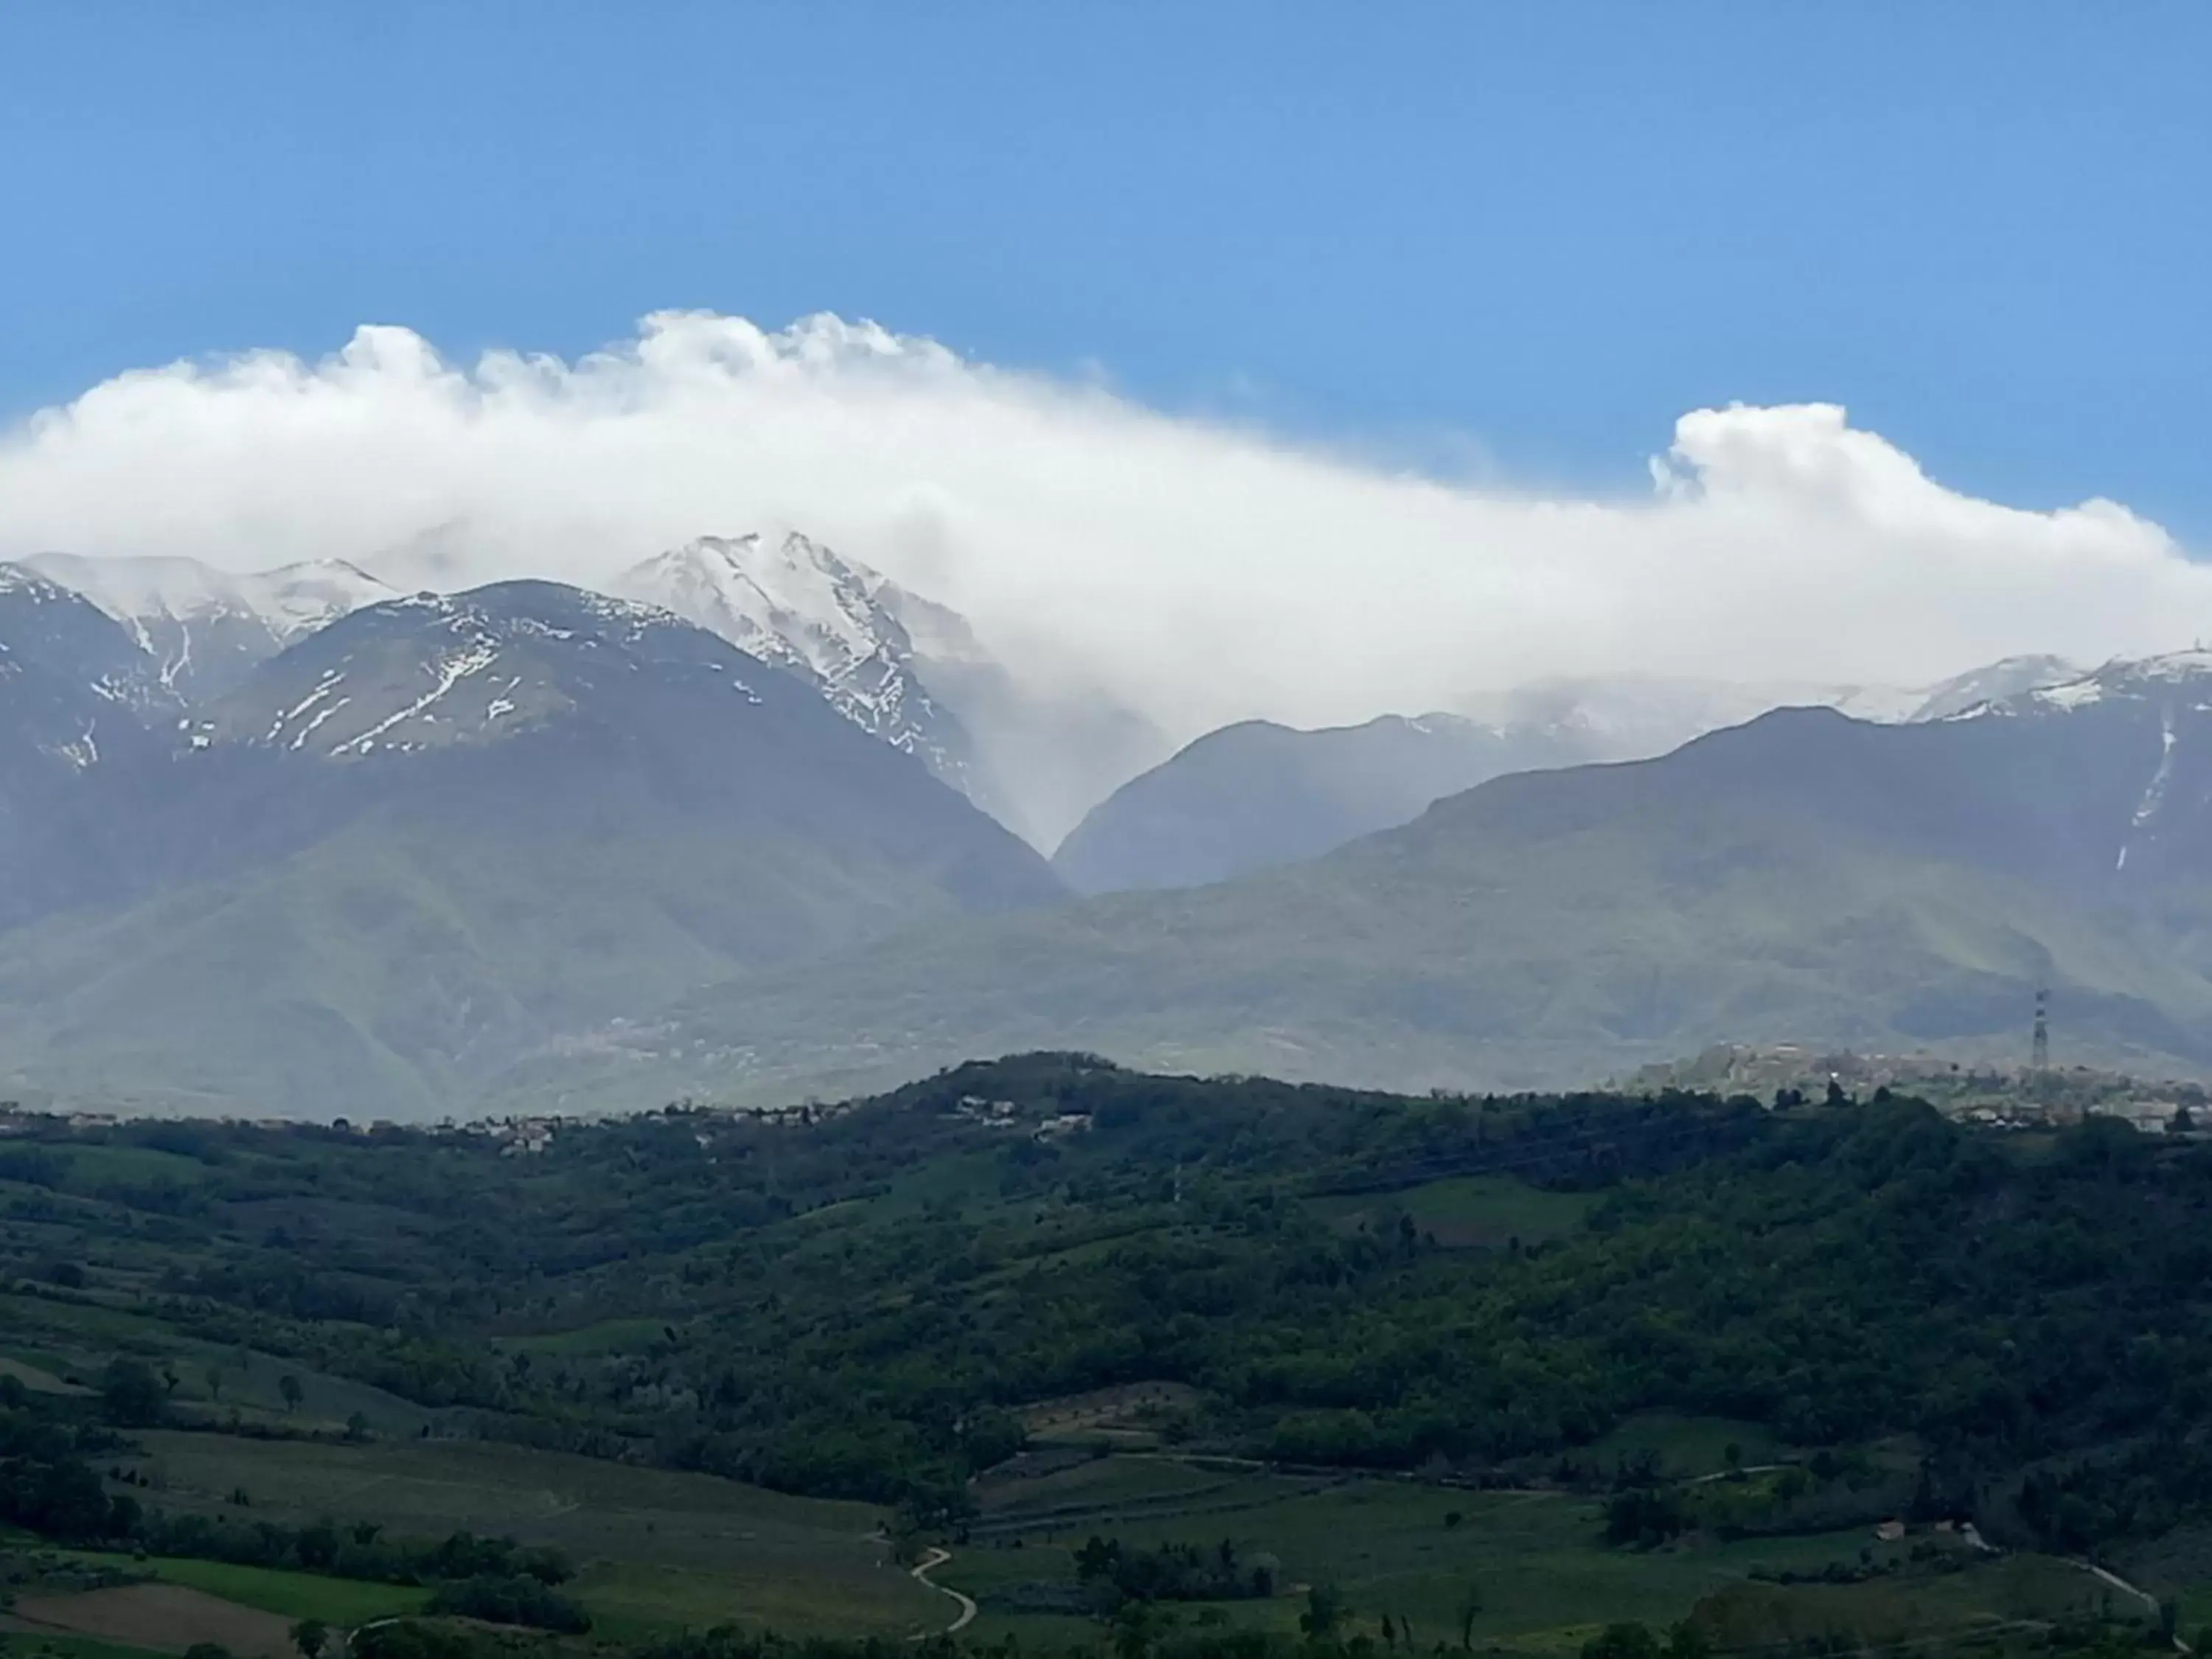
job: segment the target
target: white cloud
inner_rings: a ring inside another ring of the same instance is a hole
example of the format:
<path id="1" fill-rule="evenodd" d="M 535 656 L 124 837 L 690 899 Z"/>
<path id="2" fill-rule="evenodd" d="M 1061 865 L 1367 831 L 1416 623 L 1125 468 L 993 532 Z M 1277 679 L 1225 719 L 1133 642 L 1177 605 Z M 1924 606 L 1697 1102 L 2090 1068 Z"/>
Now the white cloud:
<path id="1" fill-rule="evenodd" d="M 1253 714 L 1310 725 L 1451 704 L 1468 690 L 1545 675 L 1628 672 L 1765 679 L 1922 682 L 2015 651 L 2052 651 L 2084 658 L 2172 647 L 2212 630 L 2212 578 L 2158 527 L 2107 501 L 2039 514 L 1966 497 L 1929 481 L 1911 459 L 1827 405 L 1697 411 L 1680 419 L 1649 498 L 1607 502 L 1459 488 L 1138 406 L 1103 389 L 968 362 L 933 343 L 820 317 L 775 334 L 736 318 L 672 313 L 647 319 L 637 338 L 574 362 L 501 353 L 456 366 L 407 330 L 371 327 L 319 363 L 271 352 L 124 374 L 0 437 L 0 552 L 179 553 L 238 569 L 325 555 L 436 572 L 442 583 L 528 574 L 589 582 L 680 538 L 766 526 L 800 526 L 965 611 L 1018 672 L 1115 691 L 1179 737 Z"/>

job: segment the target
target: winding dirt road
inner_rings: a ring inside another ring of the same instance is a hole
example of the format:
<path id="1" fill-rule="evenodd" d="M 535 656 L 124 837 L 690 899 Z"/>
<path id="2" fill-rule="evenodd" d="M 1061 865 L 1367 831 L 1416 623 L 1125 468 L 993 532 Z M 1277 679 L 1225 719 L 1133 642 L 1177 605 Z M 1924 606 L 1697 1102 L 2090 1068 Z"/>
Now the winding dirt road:
<path id="1" fill-rule="evenodd" d="M 959 1610 L 957 1617 L 946 1628 L 945 1633 L 950 1635 L 961 1632 L 977 1616 L 978 1606 L 972 1598 L 947 1586 L 935 1583 L 928 1575 L 952 1559 L 951 1552 L 942 1547 L 932 1546 L 921 1560 L 910 1570 L 910 1575 L 917 1583 L 949 1598 L 956 1603 Z"/>

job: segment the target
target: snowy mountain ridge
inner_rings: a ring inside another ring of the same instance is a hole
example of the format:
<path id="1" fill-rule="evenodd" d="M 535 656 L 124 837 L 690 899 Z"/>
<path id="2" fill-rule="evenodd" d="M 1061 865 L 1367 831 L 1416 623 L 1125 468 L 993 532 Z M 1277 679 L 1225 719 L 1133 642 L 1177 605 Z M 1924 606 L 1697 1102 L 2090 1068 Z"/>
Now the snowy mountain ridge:
<path id="1" fill-rule="evenodd" d="M 51 551 L 25 559 L 23 566 L 85 599 L 125 629 L 154 664 L 160 684 L 178 696 L 219 695 L 285 647 L 356 610 L 397 597 L 393 589 L 342 559 L 308 561 L 252 574 L 228 572 L 191 558 L 167 556 L 98 557 Z"/>
<path id="2" fill-rule="evenodd" d="M 2067 712 L 2112 701 L 2155 702 L 2168 705 L 2170 713 L 2212 713 L 2212 653 L 2198 648 L 2139 659 L 2122 659 L 2050 684 L 2028 689 L 2023 695 L 1990 699 L 1960 714 L 1961 718 L 2029 712 Z M 2185 710 L 2175 706 L 2177 692 L 2192 698 Z"/>
<path id="3" fill-rule="evenodd" d="M 118 746 L 148 741 L 151 728 L 174 713 L 176 701 L 118 625 L 82 595 L 21 564 L 0 563 L 0 813 L 6 812 L 10 750 L 79 773 L 97 765 Z"/>
<path id="4" fill-rule="evenodd" d="M 673 613 L 644 604 L 550 583 L 515 581 L 452 596 L 427 593 L 396 599 L 353 612 L 264 671 L 254 687 L 218 704 L 190 727 L 195 749 L 228 740 L 341 760 L 487 741 L 589 703 L 602 672 L 636 672 L 647 666 L 712 678 L 748 704 L 760 702 L 734 656 Z"/>
<path id="5" fill-rule="evenodd" d="M 940 707 L 924 685 L 914 640 L 899 612 L 907 597 L 884 576 L 795 531 L 775 541 L 757 532 L 736 537 L 702 536 L 634 566 L 616 578 L 611 589 L 623 597 L 657 605 L 719 635 L 738 648 L 813 684 L 836 710 L 861 728 L 921 760 L 941 779 L 963 789 L 969 759 L 967 738 L 949 710 Z"/>
<path id="6" fill-rule="evenodd" d="M 2056 655 L 2022 655 L 2004 659 L 1932 684 L 1916 686 L 1776 682 L 1755 683 L 1639 676 L 1541 681 L 1466 699 L 1458 712 L 1499 736 L 1524 739 L 1540 735 L 1573 742 L 1589 759 L 1631 759 L 1658 755 L 1705 732 L 1739 725 L 1778 708 L 1825 707 L 1874 724 L 1909 724 L 1956 716 L 1966 711 L 2081 679 L 2086 671 Z"/>

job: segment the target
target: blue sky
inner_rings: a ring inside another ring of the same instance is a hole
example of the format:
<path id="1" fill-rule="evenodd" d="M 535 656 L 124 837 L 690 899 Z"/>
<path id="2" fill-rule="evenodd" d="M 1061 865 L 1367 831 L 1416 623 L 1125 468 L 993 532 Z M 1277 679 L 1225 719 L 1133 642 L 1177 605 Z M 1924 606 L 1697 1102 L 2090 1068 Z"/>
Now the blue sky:
<path id="1" fill-rule="evenodd" d="M 320 355 L 364 320 L 405 323 L 459 356 L 494 343 L 574 355 L 672 306 L 739 313 L 771 325 L 823 309 L 933 337 L 981 360 L 1105 377 L 1144 400 L 1525 482 L 1633 489 L 1680 411 L 1708 404 L 1836 400 L 1956 488 L 2037 507 L 2105 494 L 2212 545 L 2205 392 L 2212 376 L 2212 8 L 2199 4 L 1464 5 L 107 5 L 21 0 L 0 11 L 0 412 L 17 415 L 129 367 L 263 344 Z"/>

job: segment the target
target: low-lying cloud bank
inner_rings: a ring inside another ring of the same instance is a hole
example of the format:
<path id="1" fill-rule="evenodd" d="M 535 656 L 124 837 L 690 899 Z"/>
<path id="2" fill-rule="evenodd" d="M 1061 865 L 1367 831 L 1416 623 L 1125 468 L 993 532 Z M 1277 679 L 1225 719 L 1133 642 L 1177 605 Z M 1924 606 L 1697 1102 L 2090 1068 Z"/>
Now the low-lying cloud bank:
<path id="1" fill-rule="evenodd" d="M 1255 714 L 1308 725 L 1451 705 L 1468 691 L 1545 676 L 1632 672 L 1731 678 L 1919 683 L 2014 652 L 2047 651 L 2087 659 L 2177 647 L 2212 631 L 2212 576 L 2158 526 L 2103 500 L 2045 514 L 1972 499 L 1934 483 L 1911 458 L 1828 404 L 1698 410 L 1680 419 L 1647 498 L 1610 501 L 1515 495 L 1389 472 L 1253 433 L 1161 414 L 1098 388 L 965 361 L 933 343 L 821 316 L 773 333 L 737 317 L 665 313 L 645 319 L 637 337 L 573 362 L 499 352 L 457 365 L 409 330 L 370 326 L 319 362 L 271 351 L 123 374 L 0 435 L 0 557 L 57 548 L 95 555 L 183 553 L 234 569 L 337 555 L 416 585 L 454 586 L 525 574 L 592 583 L 647 554 L 699 533 L 798 526 L 963 611 L 1018 672 L 1111 690 L 1180 737 Z"/>

